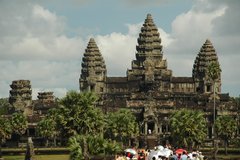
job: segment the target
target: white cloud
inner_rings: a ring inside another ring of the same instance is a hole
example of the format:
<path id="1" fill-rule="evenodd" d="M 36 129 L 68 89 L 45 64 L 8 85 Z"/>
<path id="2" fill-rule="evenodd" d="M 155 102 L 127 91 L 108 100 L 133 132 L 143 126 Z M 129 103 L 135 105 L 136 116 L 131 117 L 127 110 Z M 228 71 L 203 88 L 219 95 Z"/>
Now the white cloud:
<path id="1" fill-rule="evenodd" d="M 169 68 L 173 70 L 173 74 L 179 76 L 191 76 L 193 63 L 201 47 L 207 38 L 210 38 L 217 52 L 222 69 L 222 92 L 230 92 L 230 95 L 238 96 L 240 88 L 236 86 L 240 86 L 240 82 L 236 81 L 240 79 L 240 73 L 239 75 L 235 69 L 240 67 L 239 63 L 236 62 L 236 59 L 239 59 L 238 53 L 237 53 L 239 49 L 240 35 L 239 29 L 235 27 L 240 25 L 239 16 L 235 15 L 240 15 L 239 10 L 240 9 L 239 2 L 234 1 L 234 4 L 230 1 L 213 1 L 206 0 L 202 1 L 197 1 L 191 10 L 176 17 L 172 24 L 172 31 L 170 34 L 174 41 L 166 49 L 169 64 Z M 232 67 L 234 64 L 234 68 Z M 229 77 L 231 77 L 231 81 Z M 234 82 L 232 81 L 234 78 Z M 234 89 L 233 84 L 235 87 Z"/>
<path id="2" fill-rule="evenodd" d="M 30 80 L 33 88 L 33 98 L 36 99 L 38 88 L 42 90 L 51 90 L 55 92 L 54 95 L 62 97 L 67 90 L 73 89 L 78 90 L 78 80 L 80 72 L 80 67 L 81 53 L 83 53 L 85 42 L 81 37 L 68 37 L 64 31 L 66 27 L 65 20 L 41 6 L 32 3 L 20 4 L 3 3 L 0 7 L 0 16 L 1 20 L 0 27 L 2 29 L 0 32 L 0 71 L 1 75 L 0 80 L 0 97 L 8 97 L 10 88 L 9 86 L 13 80 L 24 79 Z M 14 6 L 17 10 L 11 10 Z"/>
<path id="3" fill-rule="evenodd" d="M 106 65 L 108 70 L 108 75 L 113 76 L 126 76 L 126 69 L 130 67 L 131 61 L 134 57 L 135 53 L 135 49 L 137 41 L 135 36 L 129 35 L 125 35 L 121 33 L 110 33 L 112 34 L 102 36 L 100 35 L 96 36 L 96 42 L 105 60 Z"/>
<path id="4" fill-rule="evenodd" d="M 212 23 L 214 19 L 223 16 L 227 7 L 223 7 L 216 10 L 214 10 L 211 12 L 207 12 L 191 10 L 176 17 L 172 24 L 172 34 L 177 37 L 181 37 L 185 38 L 187 36 L 184 34 L 188 33 L 188 36 L 202 36 L 200 37 L 206 36 L 212 33 L 213 25 Z M 194 38 L 196 37 L 191 37 Z"/>
<path id="5" fill-rule="evenodd" d="M 38 88 L 42 91 L 54 91 L 54 95 L 61 97 L 65 95 L 63 91 L 72 90 L 78 90 L 79 87 L 78 82 L 80 71 L 80 60 L 72 60 L 67 62 L 41 61 L 21 61 L 17 62 L 11 61 L 0 61 L 0 71 L 1 75 L 0 80 L 0 97 L 8 97 L 10 88 L 9 84 L 11 84 L 13 80 L 17 80 L 22 79 L 30 80 L 33 90 L 33 98 L 36 99 L 37 91 L 39 91 L 34 88 Z"/>
<path id="6" fill-rule="evenodd" d="M 87 45 L 88 38 L 78 36 L 68 37 L 66 34 L 67 25 L 64 17 L 58 15 L 41 6 L 27 1 L 29 3 L 4 3 L 0 5 L 0 69 L 0 97 L 8 97 L 10 88 L 9 86 L 13 80 L 22 79 L 30 79 L 33 89 L 33 96 L 35 99 L 38 91 L 55 91 L 54 95 L 59 97 L 64 96 L 66 91 L 71 89 L 78 90 L 78 82 L 81 66 L 81 58 Z M 158 28 L 161 36 L 164 53 L 164 57 L 168 59 L 169 69 L 173 70 L 173 76 L 191 76 L 193 63 L 200 49 L 206 38 L 210 38 L 218 54 L 222 69 L 223 92 L 229 92 L 235 96 L 239 94 L 240 78 L 240 74 L 236 72 L 236 68 L 240 68 L 238 61 L 239 57 L 237 51 L 239 51 L 240 34 L 233 24 L 230 32 L 224 22 L 233 23 L 239 27 L 239 16 L 229 16 L 233 13 L 236 15 L 237 5 L 213 1 L 203 0 L 205 1 L 199 1 L 187 12 L 183 13 L 176 17 L 172 24 L 172 31 L 169 33 L 165 32 L 162 28 Z M 127 68 L 131 68 L 131 62 L 135 57 L 138 34 L 143 23 L 136 24 L 127 24 L 128 32 L 124 34 L 119 32 L 110 33 L 105 35 L 93 35 L 105 60 L 109 76 L 125 76 Z"/>
<path id="7" fill-rule="evenodd" d="M 45 10 L 42 6 L 38 5 L 34 5 L 33 8 L 33 18 L 42 19 L 46 21 L 48 23 L 50 23 L 55 24 L 57 21 L 57 16 L 46 9 Z"/>

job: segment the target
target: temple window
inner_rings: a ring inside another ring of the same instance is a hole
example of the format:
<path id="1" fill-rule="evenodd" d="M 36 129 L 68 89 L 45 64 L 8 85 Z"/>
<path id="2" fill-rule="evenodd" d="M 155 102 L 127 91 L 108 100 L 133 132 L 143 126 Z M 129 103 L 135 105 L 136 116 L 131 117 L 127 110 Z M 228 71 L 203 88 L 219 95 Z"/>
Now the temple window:
<path id="1" fill-rule="evenodd" d="M 90 88 L 91 91 L 94 91 L 95 87 L 94 85 L 91 85 Z"/>
<path id="2" fill-rule="evenodd" d="M 212 127 L 208 127 L 208 134 L 209 138 L 212 138 Z"/>
<path id="3" fill-rule="evenodd" d="M 209 85 L 207 85 L 207 92 L 210 92 L 211 90 L 211 86 Z"/>
<path id="4" fill-rule="evenodd" d="M 166 125 L 162 125 L 162 131 L 164 134 L 167 130 L 167 129 Z"/>
<path id="5" fill-rule="evenodd" d="M 200 87 L 197 87 L 196 90 L 196 92 L 199 92 L 200 91 Z"/>

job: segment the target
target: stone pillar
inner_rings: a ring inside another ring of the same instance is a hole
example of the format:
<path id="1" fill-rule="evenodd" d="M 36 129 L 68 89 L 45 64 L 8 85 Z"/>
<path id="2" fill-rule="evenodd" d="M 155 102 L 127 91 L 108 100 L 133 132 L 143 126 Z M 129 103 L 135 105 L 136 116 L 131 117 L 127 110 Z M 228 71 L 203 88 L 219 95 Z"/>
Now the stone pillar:
<path id="1" fill-rule="evenodd" d="M 162 131 L 162 124 L 160 124 L 160 129 L 159 127 L 160 130 L 159 132 L 161 135 Z"/>
<path id="2" fill-rule="evenodd" d="M 158 132 L 158 126 L 156 122 L 155 121 L 154 128 L 155 131 L 154 131 L 156 135 Z"/>
<path id="3" fill-rule="evenodd" d="M 210 127 L 212 128 L 212 138 L 214 138 L 215 137 L 214 132 L 214 126 Z"/>
<path id="4" fill-rule="evenodd" d="M 143 122 L 146 124 L 144 124 L 145 128 L 145 133 L 143 133 L 147 135 L 148 133 L 148 131 L 147 122 Z"/>
<path id="5" fill-rule="evenodd" d="M 33 142 L 31 137 L 28 137 L 27 147 L 25 156 L 25 160 L 35 160 L 35 156 Z"/>

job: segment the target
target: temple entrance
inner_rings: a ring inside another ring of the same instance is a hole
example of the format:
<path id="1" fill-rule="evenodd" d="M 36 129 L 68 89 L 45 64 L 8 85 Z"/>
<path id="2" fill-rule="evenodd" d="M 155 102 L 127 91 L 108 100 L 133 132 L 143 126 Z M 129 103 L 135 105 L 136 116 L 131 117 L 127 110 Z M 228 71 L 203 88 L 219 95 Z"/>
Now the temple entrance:
<path id="1" fill-rule="evenodd" d="M 208 135 L 210 139 L 213 138 L 212 131 L 212 127 L 208 127 Z"/>
<path id="2" fill-rule="evenodd" d="M 154 129 L 155 123 L 152 121 L 151 121 L 147 123 L 147 128 L 148 134 L 152 134 L 153 133 L 155 128 Z"/>

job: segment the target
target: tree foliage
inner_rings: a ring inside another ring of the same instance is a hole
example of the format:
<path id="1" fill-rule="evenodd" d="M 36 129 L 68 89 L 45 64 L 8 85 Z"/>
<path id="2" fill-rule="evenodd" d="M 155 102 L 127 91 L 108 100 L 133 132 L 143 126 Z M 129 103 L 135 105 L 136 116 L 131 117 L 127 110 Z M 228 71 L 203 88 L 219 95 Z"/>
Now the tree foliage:
<path id="1" fill-rule="evenodd" d="M 220 138 L 224 141 L 225 149 L 226 155 L 227 153 L 227 151 L 228 141 L 234 138 L 236 134 L 237 130 L 237 124 L 236 120 L 232 117 L 227 115 L 222 115 L 224 116 L 219 116 L 216 120 L 216 132 L 219 138 Z"/>
<path id="2" fill-rule="evenodd" d="M 221 69 L 219 63 L 215 62 L 212 62 L 208 65 L 207 70 L 207 74 L 210 79 L 210 80 L 214 81 L 218 79 L 220 77 Z"/>
<path id="3" fill-rule="evenodd" d="M 72 135 L 77 134 L 92 134 L 99 133 L 103 131 L 104 123 L 104 116 L 101 110 L 95 107 L 95 105 L 97 98 L 95 94 L 91 92 L 78 93 L 74 91 L 72 91 L 67 93 L 66 97 L 65 97 L 60 101 L 62 113 L 63 113 L 62 122 L 65 127 L 65 129 L 68 129 Z"/>
<path id="4" fill-rule="evenodd" d="M 119 137 L 130 138 L 138 135 L 138 126 L 136 122 L 136 119 L 132 113 L 128 110 L 120 110 L 114 113 L 111 113 L 104 115 L 101 109 L 96 107 L 96 104 L 98 99 L 96 95 L 92 92 L 85 92 L 79 93 L 75 91 L 69 91 L 66 96 L 59 100 L 59 105 L 57 108 L 49 110 L 46 119 L 51 119 L 39 122 L 39 132 L 45 132 L 41 135 L 51 136 L 49 132 L 53 127 L 47 128 L 54 125 L 59 132 L 61 136 L 62 134 L 65 138 L 69 138 L 70 154 L 71 159 L 85 159 L 89 158 L 89 155 L 108 154 L 112 154 L 118 152 L 122 148 L 115 140 L 119 138 Z M 114 136 L 111 137 L 105 136 L 110 134 Z"/>
<path id="5" fill-rule="evenodd" d="M 106 155 L 106 154 L 113 155 L 122 151 L 122 149 L 119 143 L 117 143 L 114 141 L 109 140 L 97 135 L 74 135 L 76 136 L 72 136 L 69 140 L 70 152 L 70 158 L 71 160 L 80 159 L 85 159 L 85 157 L 83 153 L 84 149 L 85 142 L 86 140 L 87 147 L 90 155 L 97 155 L 101 154 Z"/>
<path id="6" fill-rule="evenodd" d="M 2 144 L 5 143 L 6 139 L 12 138 L 11 137 L 12 131 L 12 127 L 9 119 L 5 118 L 4 118 L 0 116 L 0 158 L 2 157 L 1 148 Z"/>
<path id="7" fill-rule="evenodd" d="M 69 139 L 70 157 L 70 160 L 83 160 L 84 158 L 81 145 L 82 140 L 81 137 L 77 136 L 74 136 Z"/>
<path id="8" fill-rule="evenodd" d="M 136 117 L 132 114 L 130 110 L 125 109 L 121 109 L 116 112 L 109 113 L 106 120 L 107 122 L 107 130 L 106 134 L 114 139 L 119 141 L 123 141 L 123 140 L 136 137 L 139 133 L 139 129 L 138 125 L 136 121 Z"/>
<path id="9" fill-rule="evenodd" d="M 55 139 L 58 134 L 58 131 L 56 127 L 57 125 L 56 126 L 56 121 L 53 121 L 55 120 L 48 117 L 46 117 L 40 121 L 37 126 L 37 131 L 41 137 L 42 136 L 45 137 L 47 141 L 46 142 L 46 146 L 48 146 L 48 139 Z"/>
<path id="10" fill-rule="evenodd" d="M 105 120 L 103 112 L 94 105 L 96 105 L 97 97 L 94 93 L 90 92 L 86 92 L 80 93 L 73 91 L 69 91 L 65 97 L 60 100 L 60 106 L 56 112 L 58 113 L 57 117 L 57 121 L 59 125 L 66 134 L 67 132 L 67 136 L 76 136 L 78 143 L 82 138 L 82 144 L 80 145 L 82 150 L 82 154 L 86 159 L 89 155 L 89 152 L 91 152 L 91 147 L 90 145 L 92 141 L 96 142 L 96 136 L 99 138 L 103 138 L 103 132 L 105 124 Z M 80 148 L 75 148 L 72 152 L 79 151 Z M 76 141 L 72 140 L 72 148 L 74 146 Z M 77 153 L 72 153 L 74 155 L 80 155 Z M 100 152 L 95 149 L 94 152 Z M 94 143 L 94 145 L 100 144 L 98 143 Z M 98 139 L 98 142 L 100 142 L 101 139 Z"/>
<path id="11" fill-rule="evenodd" d="M 179 147 L 186 147 L 190 149 L 197 147 L 205 140 L 207 134 L 206 125 L 206 121 L 204 117 L 204 113 L 200 111 L 196 110 L 182 109 L 175 112 L 171 115 L 170 120 L 171 131 L 173 138 Z"/>
<path id="12" fill-rule="evenodd" d="M 15 112 L 14 114 L 13 112 L 11 119 L 11 123 L 13 130 L 14 133 L 20 135 L 20 136 L 24 134 L 25 133 L 28 126 L 28 124 L 26 116 L 21 112 Z"/>
<path id="13" fill-rule="evenodd" d="M 4 115 L 8 113 L 9 110 L 12 109 L 12 108 L 9 102 L 8 103 L 8 98 L 0 98 L 0 115 Z"/>

